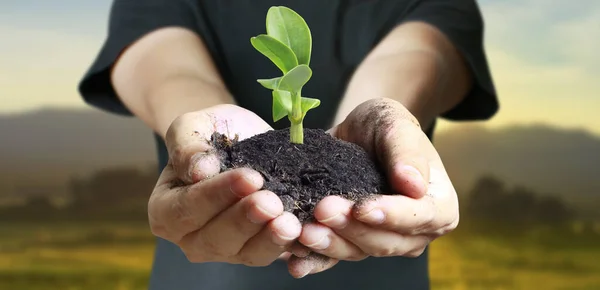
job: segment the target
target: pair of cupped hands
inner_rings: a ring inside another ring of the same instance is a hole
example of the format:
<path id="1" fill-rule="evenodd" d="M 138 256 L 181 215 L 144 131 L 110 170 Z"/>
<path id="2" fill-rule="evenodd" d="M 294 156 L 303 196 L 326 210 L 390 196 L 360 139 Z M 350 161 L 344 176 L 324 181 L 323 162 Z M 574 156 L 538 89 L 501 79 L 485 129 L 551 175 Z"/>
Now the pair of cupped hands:
<path id="1" fill-rule="evenodd" d="M 389 99 L 375 99 L 363 103 L 354 109 L 343 122 L 328 131 L 332 136 L 360 145 L 383 166 L 395 195 L 382 195 L 359 205 L 337 196 L 329 196 L 320 201 L 314 211 L 315 222 L 302 225 L 294 215 L 285 211 L 281 201 L 275 193 L 262 189 L 264 182 L 260 174 L 251 169 L 242 168 L 221 172 L 219 157 L 208 141 L 215 130 L 232 138 L 237 134 L 241 140 L 272 129 L 267 123 L 250 111 L 234 105 L 220 105 L 205 110 L 182 115 L 173 122 L 165 136 L 170 160 L 161 174 L 150 198 L 148 210 L 152 233 L 179 246 L 192 263 L 221 262 L 251 266 L 266 266 L 278 259 L 286 260 L 290 274 L 297 278 L 331 269 L 339 260 L 358 261 L 368 257 L 419 256 L 431 241 L 453 230 L 459 222 L 458 202 L 456 193 L 437 152 L 424 133 L 415 117 L 400 103 Z M 311 252 L 330 257 L 327 259 L 315 259 Z"/>

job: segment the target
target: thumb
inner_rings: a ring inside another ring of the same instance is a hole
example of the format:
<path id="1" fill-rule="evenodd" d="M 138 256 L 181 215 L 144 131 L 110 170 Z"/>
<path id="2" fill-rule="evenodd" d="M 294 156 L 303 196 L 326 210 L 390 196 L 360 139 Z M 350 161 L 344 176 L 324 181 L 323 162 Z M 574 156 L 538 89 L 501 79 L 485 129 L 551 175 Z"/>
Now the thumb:
<path id="1" fill-rule="evenodd" d="M 211 136 L 215 130 L 215 121 L 206 113 L 201 111 L 184 114 L 175 119 L 167 131 L 165 141 L 170 160 L 177 177 L 187 184 L 192 184 L 217 174 L 220 172 L 220 160 L 216 152 L 211 143 Z"/>
<path id="2" fill-rule="evenodd" d="M 376 151 L 379 160 L 385 167 L 390 185 L 394 191 L 413 198 L 420 198 L 427 193 L 429 180 L 430 171 L 427 155 L 428 144 L 424 144 L 425 137 L 423 132 L 412 121 L 405 119 L 397 118 L 387 130 L 380 131 L 376 133 L 375 143 Z"/>
<path id="3" fill-rule="evenodd" d="M 243 140 L 255 135 L 272 129 L 265 121 L 249 110 L 230 104 L 221 104 L 199 111 L 184 114 L 173 121 L 166 134 L 165 141 L 171 162 L 178 177 L 187 184 L 192 184 L 217 174 L 221 171 L 221 160 L 216 149 L 212 146 L 211 137 L 215 132 L 223 134 L 229 138 Z"/>

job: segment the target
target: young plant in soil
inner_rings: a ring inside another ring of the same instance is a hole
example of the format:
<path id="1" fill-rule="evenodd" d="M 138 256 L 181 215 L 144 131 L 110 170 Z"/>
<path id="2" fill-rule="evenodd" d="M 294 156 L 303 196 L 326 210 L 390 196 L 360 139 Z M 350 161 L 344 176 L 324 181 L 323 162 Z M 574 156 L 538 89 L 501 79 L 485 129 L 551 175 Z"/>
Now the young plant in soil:
<path id="1" fill-rule="evenodd" d="M 227 139 L 224 135 L 214 133 L 212 142 L 220 153 L 223 170 L 244 167 L 249 167 L 259 172 L 265 178 L 264 188 L 273 192 L 280 197 L 286 210 L 296 215 L 302 223 L 312 220 L 314 207 L 323 198 L 330 195 L 339 195 L 354 201 L 358 201 L 371 195 L 388 192 L 387 181 L 384 175 L 366 152 L 358 145 L 340 140 L 319 129 L 304 129 L 302 124 L 307 112 L 319 106 L 320 100 L 302 96 L 302 88 L 312 76 L 312 71 L 309 66 L 311 56 L 312 42 L 311 32 L 303 18 L 290 8 L 278 6 L 270 8 L 267 13 L 266 22 L 267 33 L 251 38 L 251 44 L 281 70 L 282 76 L 269 79 L 258 79 L 259 84 L 272 91 L 273 104 L 272 109 L 274 123 L 287 116 L 290 123 L 289 130 L 274 130 L 240 141 Z"/>

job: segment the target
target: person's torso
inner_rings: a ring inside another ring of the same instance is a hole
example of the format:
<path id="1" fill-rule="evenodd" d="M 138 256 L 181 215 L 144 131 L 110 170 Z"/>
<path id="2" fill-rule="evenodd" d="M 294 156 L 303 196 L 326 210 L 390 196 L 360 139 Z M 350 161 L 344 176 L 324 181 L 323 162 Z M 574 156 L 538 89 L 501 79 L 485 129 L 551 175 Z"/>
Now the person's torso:
<path id="1" fill-rule="evenodd" d="M 271 117 L 272 93 L 257 83 L 257 79 L 277 77 L 282 74 L 271 62 L 252 47 L 249 38 L 266 32 L 265 22 L 268 8 L 272 6 L 286 6 L 296 11 L 305 19 L 311 30 L 313 41 L 311 64 L 313 76 L 303 90 L 303 95 L 321 99 L 321 106 L 307 115 L 304 125 L 309 128 L 328 128 L 332 122 L 350 76 L 370 50 L 402 17 L 412 1 L 370 0 L 353 0 L 349 1 L 331 0 L 276 1 L 272 0 L 198 0 L 204 19 L 199 28 L 206 43 L 226 84 L 240 105 L 256 113 L 275 128 L 284 128 L 290 125 L 286 118 L 274 124 Z M 191 264 L 177 246 L 159 238 L 150 283 L 150 290 L 190 290 L 194 289 L 221 290 L 302 290 L 311 289 L 342 290 L 429 289 L 427 250 L 421 257 L 412 259 L 399 257 L 387 258 L 371 258 L 358 262 L 341 262 L 330 270 L 297 280 L 287 273 L 287 267 L 283 261 L 277 261 L 267 267 L 251 267 L 221 263 Z M 167 164 L 168 156 L 163 141 L 157 137 L 160 171 Z"/>

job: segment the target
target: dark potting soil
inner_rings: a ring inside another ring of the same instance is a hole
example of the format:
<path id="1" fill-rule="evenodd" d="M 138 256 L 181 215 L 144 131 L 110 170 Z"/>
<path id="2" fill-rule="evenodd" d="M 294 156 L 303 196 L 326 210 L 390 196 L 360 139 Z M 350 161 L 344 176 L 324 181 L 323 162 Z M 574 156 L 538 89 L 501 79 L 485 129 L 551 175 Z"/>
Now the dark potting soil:
<path id="1" fill-rule="evenodd" d="M 385 175 L 363 149 L 357 145 L 337 139 L 324 131 L 319 129 L 304 129 L 304 144 L 294 144 L 289 141 L 289 129 L 269 131 L 241 141 L 227 139 L 224 135 L 216 133 L 212 136 L 213 145 L 220 151 L 222 166 L 222 171 L 242 167 L 249 167 L 259 172 L 265 178 L 264 189 L 272 191 L 280 197 L 283 203 L 285 210 L 293 213 L 304 223 L 312 220 L 315 205 L 326 196 L 333 195 L 339 195 L 351 200 L 358 202 L 374 194 L 380 194 L 389 192 Z"/>

